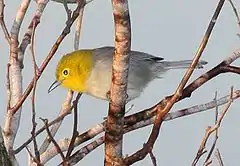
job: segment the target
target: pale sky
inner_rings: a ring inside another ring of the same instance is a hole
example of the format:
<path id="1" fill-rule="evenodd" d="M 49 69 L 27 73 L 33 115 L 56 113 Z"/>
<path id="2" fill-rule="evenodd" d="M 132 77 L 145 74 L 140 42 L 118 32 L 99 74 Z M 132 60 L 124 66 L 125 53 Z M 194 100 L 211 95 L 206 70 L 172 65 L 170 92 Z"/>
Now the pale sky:
<path id="1" fill-rule="evenodd" d="M 132 49 L 149 53 L 170 60 L 192 59 L 199 45 L 218 2 L 217 0 L 210 1 L 206 0 L 198 1 L 160 1 L 156 0 L 146 1 L 129 0 L 132 29 Z M 206 127 L 213 124 L 215 116 L 214 109 L 209 111 L 167 122 L 163 124 L 159 138 L 156 143 L 153 151 L 157 159 L 158 165 L 168 166 L 177 165 L 190 165 L 195 156 Z M 230 4 L 226 1 L 213 32 L 208 45 L 202 56 L 203 59 L 209 62 L 205 69 L 195 71 L 191 79 L 192 80 L 213 67 L 239 48 L 240 39 L 236 35 L 240 30 L 238 26 Z M 114 45 L 114 30 L 111 1 L 95 0 L 85 8 L 80 46 L 82 48 L 93 48 L 108 45 Z M 74 28 L 71 34 L 67 36 L 54 57 L 38 82 L 36 102 L 37 117 L 52 119 L 57 116 L 66 95 L 67 90 L 60 88 L 56 89 L 49 95 L 46 90 L 55 78 L 55 66 L 62 55 L 73 50 Z M 36 32 L 36 53 L 37 63 L 41 64 L 64 26 L 66 19 L 66 14 L 62 5 L 49 1 Z M 240 135 L 237 129 L 240 124 L 239 119 L 239 103 L 237 99 L 232 106 L 223 121 L 217 146 L 220 150 L 225 165 L 237 165 L 240 152 L 239 145 Z M 190 99 L 186 99 L 178 103 L 173 107 L 172 111 L 211 101 L 217 90 L 219 97 L 229 94 L 231 85 L 235 90 L 239 89 L 240 81 L 239 76 L 232 74 L 222 74 L 197 90 Z M 174 70 L 167 73 L 164 79 L 156 80 L 149 85 L 139 98 L 131 102 L 134 106 L 130 114 L 151 106 L 168 95 L 174 92 L 184 73 L 184 70 Z M 101 122 L 107 114 L 108 102 L 84 95 L 79 104 L 79 131 L 81 132 Z M 1 29 L 0 47 L 2 56 L 0 74 L 2 82 L 0 86 L 1 97 L 0 114 L 0 121 L 3 126 L 6 104 L 5 75 L 9 54 L 8 46 Z M 124 155 L 131 154 L 140 148 L 146 142 L 150 132 L 150 126 L 124 135 Z M 15 147 L 17 147 L 30 137 L 31 125 L 31 102 L 29 98 L 23 105 L 21 124 L 16 140 Z M 104 147 L 103 145 L 81 160 L 78 165 L 103 165 L 104 155 Z M 6 26 L 10 29 L 20 1 L 6 1 L 5 13 Z M 32 78 L 32 58 L 28 49 L 25 56 L 25 67 L 23 72 L 24 90 Z M 62 125 L 56 139 L 70 137 L 72 129 L 72 117 L 68 116 Z M 26 31 L 37 5 L 32 1 L 31 6 L 23 23 L 20 40 Z M 27 153 L 25 149 L 17 156 L 21 166 L 27 164 Z M 146 157 L 143 161 L 137 162 L 135 166 L 143 166 L 152 165 L 150 158 Z M 59 157 L 45 165 L 57 165 Z M 45 133 L 38 138 L 39 144 L 43 140 Z M 236 0 L 234 2 L 239 9 L 240 2 Z M 240 59 L 233 63 L 240 66 Z M 42 122 L 38 120 L 38 126 L 42 126 Z M 207 146 L 212 146 L 210 141 Z"/>

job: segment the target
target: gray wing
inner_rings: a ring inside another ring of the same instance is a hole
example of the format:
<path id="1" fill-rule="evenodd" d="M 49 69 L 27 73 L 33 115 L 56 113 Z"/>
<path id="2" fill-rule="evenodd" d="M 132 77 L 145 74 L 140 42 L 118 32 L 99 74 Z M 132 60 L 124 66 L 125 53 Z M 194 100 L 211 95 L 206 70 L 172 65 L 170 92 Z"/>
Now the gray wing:
<path id="1" fill-rule="evenodd" d="M 164 58 L 156 57 L 154 56 L 143 52 L 137 51 L 131 51 L 130 54 L 130 64 L 128 80 L 128 88 L 127 92 L 128 96 L 128 100 L 126 101 L 129 101 L 139 96 L 144 89 L 150 81 L 157 77 L 156 76 L 152 71 L 152 66 L 157 63 L 156 62 L 164 60 L 162 59 Z M 96 58 L 95 62 L 97 62 L 94 64 L 99 70 L 96 71 L 111 70 L 111 67 L 108 66 L 112 66 L 113 57 L 114 53 L 114 47 L 101 47 L 96 49 L 94 58 Z M 108 82 L 108 86 L 110 90 L 111 79 L 111 72 L 109 72 L 110 74 L 108 75 L 104 75 L 104 78 L 100 78 L 97 80 L 101 80 L 104 82 Z M 98 74 L 99 76 L 102 74 Z"/>

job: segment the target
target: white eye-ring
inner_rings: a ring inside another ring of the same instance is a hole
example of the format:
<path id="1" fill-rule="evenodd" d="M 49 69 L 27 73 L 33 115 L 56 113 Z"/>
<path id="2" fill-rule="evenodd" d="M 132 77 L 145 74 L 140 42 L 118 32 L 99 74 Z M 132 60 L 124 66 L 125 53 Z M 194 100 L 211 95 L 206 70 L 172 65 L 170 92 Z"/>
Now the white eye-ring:
<path id="1" fill-rule="evenodd" d="M 63 76 L 66 77 L 69 75 L 69 70 L 70 69 L 66 68 L 62 71 Z"/>

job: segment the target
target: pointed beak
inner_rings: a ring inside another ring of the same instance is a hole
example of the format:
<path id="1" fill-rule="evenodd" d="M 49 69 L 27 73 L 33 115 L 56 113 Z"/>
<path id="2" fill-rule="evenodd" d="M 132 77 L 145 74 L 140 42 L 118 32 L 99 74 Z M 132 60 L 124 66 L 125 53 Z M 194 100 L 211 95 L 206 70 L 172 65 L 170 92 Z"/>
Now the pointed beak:
<path id="1" fill-rule="evenodd" d="M 54 81 L 51 85 L 48 90 L 48 94 L 49 93 L 55 89 L 60 85 L 62 85 L 60 84 L 64 81 L 60 81 L 60 82 L 56 80 L 57 81 Z"/>

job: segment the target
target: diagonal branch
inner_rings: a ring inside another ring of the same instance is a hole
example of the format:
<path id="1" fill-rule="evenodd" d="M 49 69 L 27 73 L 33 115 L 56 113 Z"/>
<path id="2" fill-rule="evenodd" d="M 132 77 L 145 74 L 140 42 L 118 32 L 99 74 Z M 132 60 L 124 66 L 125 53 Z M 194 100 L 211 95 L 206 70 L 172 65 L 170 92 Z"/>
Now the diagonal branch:
<path id="1" fill-rule="evenodd" d="M 240 57 L 240 52 L 235 52 L 230 56 L 228 57 L 223 61 L 216 66 L 200 76 L 200 77 L 195 80 L 186 87 L 184 89 L 182 95 L 179 99 L 178 101 L 180 101 L 188 97 L 191 97 L 191 94 L 196 90 L 209 81 L 213 78 L 221 74 L 225 73 L 230 72 L 227 67 L 228 66 Z M 147 109 L 145 109 L 134 114 L 129 116 L 125 117 L 125 125 L 135 124 L 137 122 L 151 118 L 156 115 L 157 110 L 157 106 L 162 102 L 164 101 L 160 101 L 160 102 L 153 106 Z M 240 73 L 240 67 L 236 67 L 238 72 L 236 73 Z M 169 98 L 173 96 L 172 94 Z"/>
<path id="2" fill-rule="evenodd" d="M 199 160 L 201 156 L 205 153 L 204 150 L 207 142 L 209 138 L 212 133 L 217 131 L 220 126 L 223 119 L 225 115 L 229 109 L 233 101 L 232 99 L 233 93 L 233 86 L 231 89 L 230 95 L 230 99 L 226 106 L 226 107 L 223 112 L 222 112 L 215 125 L 212 127 L 209 126 L 206 130 L 205 136 L 203 138 L 199 148 L 197 154 L 192 163 L 192 166 L 195 166 Z"/>
<path id="3" fill-rule="evenodd" d="M 240 29 L 240 18 L 236 8 L 233 2 L 231 1 L 233 0 L 227 0 L 229 1 L 235 15 L 237 20 L 237 23 Z"/>
<path id="4" fill-rule="evenodd" d="M 3 32 L 8 43 L 10 45 L 11 42 L 9 33 L 4 20 L 4 9 L 5 5 L 4 0 L 0 0 L 0 22 Z"/>
<path id="5" fill-rule="evenodd" d="M 52 47 L 48 55 L 43 62 L 39 68 L 39 73 L 37 79 L 36 77 L 37 80 L 41 77 L 42 73 L 45 69 L 52 58 L 56 52 L 59 46 L 62 42 L 65 37 L 70 33 L 70 29 L 74 21 L 75 21 L 79 14 L 80 9 L 86 4 L 83 2 L 81 3 L 79 3 L 77 7 L 74 11 L 70 20 L 69 19 L 69 24 L 67 24 L 61 34 L 56 41 Z M 31 82 L 29 84 L 27 88 L 21 97 L 18 101 L 11 109 L 12 114 L 15 114 L 17 111 L 21 106 L 26 99 L 28 95 L 29 95 L 33 88 L 34 80 L 35 78 L 33 78 Z"/>
<path id="6" fill-rule="evenodd" d="M 199 48 L 196 53 L 192 63 L 186 72 L 174 95 L 171 97 L 165 98 L 157 107 L 157 113 L 153 128 L 151 133 L 147 141 L 147 142 L 142 149 L 138 150 L 137 152 L 130 156 L 125 158 L 125 164 L 130 165 L 140 160 L 144 159 L 147 154 L 151 151 L 159 134 L 161 125 L 163 121 L 163 117 L 169 112 L 172 107 L 179 99 L 182 96 L 183 90 L 185 86 L 193 72 L 193 71 L 197 64 L 208 42 L 208 40 L 210 36 L 219 14 L 222 8 L 225 1 L 226 0 L 220 0 L 215 11 L 207 29 L 200 45 Z"/>
<path id="7" fill-rule="evenodd" d="M 203 104 L 198 105 L 188 108 L 183 109 L 175 112 L 169 113 L 164 117 L 164 121 L 168 121 L 171 120 L 185 116 L 191 115 L 199 112 L 208 110 L 224 104 L 228 103 L 230 99 L 229 95 L 219 99 L 216 101 L 214 100 L 210 102 Z M 83 133 L 78 136 L 74 144 L 74 146 L 78 146 L 83 143 L 95 137 L 101 133 L 104 132 L 105 128 L 106 122 L 102 122 L 102 123 L 95 126 L 90 129 L 86 132 Z M 152 124 L 154 123 L 155 117 L 149 118 L 151 119 L 141 121 L 135 124 L 131 124 L 127 125 L 124 126 L 124 133 L 127 133 Z M 50 147 L 46 152 L 41 155 L 42 162 L 45 163 L 51 159 L 56 155 L 58 154 L 58 153 L 55 148 L 56 147 Z M 78 161 L 82 159 L 86 154 L 84 149 L 86 149 L 83 147 L 75 153 L 72 156 L 70 160 Z M 68 148 L 70 143 L 70 139 L 65 138 L 60 140 L 59 139 L 58 143 L 62 151 L 67 151 Z M 99 145 L 99 139 L 97 139 L 86 146 L 92 147 L 91 150 L 92 151 L 100 145 L 96 146 L 96 141 Z M 240 98 L 240 90 L 236 90 L 233 94 L 232 99 L 235 100 L 239 98 Z M 103 136 L 103 140 L 104 139 L 102 142 L 103 144 L 105 139 Z M 88 154 L 91 151 L 87 151 Z"/>
<path id="8" fill-rule="evenodd" d="M 55 121 L 56 123 L 52 124 L 54 123 L 50 122 L 49 125 L 53 124 L 50 130 L 52 136 L 54 137 L 62 123 L 64 118 L 68 115 L 71 114 L 72 109 L 71 104 L 71 103 L 73 96 L 73 92 L 69 90 L 66 98 L 64 102 L 61 110 L 57 118 L 62 117 L 61 120 L 57 121 Z M 39 152 L 42 153 L 46 151 L 50 144 L 50 139 L 49 141 L 48 135 L 44 140 L 41 146 L 40 147 Z M 41 133 L 46 128 L 40 128 L 36 133 L 37 135 Z M 15 153 L 19 153 L 17 152 L 20 151 L 22 146 L 19 147 L 19 148 L 15 150 Z M 25 143 L 29 143 L 31 142 L 31 140 L 30 139 L 30 142 L 29 141 Z"/>
<path id="9" fill-rule="evenodd" d="M 60 148 L 58 144 L 51 134 L 51 133 L 48 127 L 49 125 L 48 124 L 48 120 L 46 119 L 39 118 L 44 122 L 44 124 L 46 128 L 47 133 L 49 137 L 49 138 L 54 145 L 61 157 L 63 161 L 64 164 L 66 161 L 63 153 Z"/>
<path id="10" fill-rule="evenodd" d="M 46 7 L 49 1 L 50 0 L 37 0 L 37 8 L 35 13 L 33 17 L 26 33 L 25 33 L 23 38 L 19 47 L 19 53 L 18 57 L 20 65 L 21 68 L 25 67 L 24 66 L 23 62 L 24 58 L 25 51 L 28 45 L 30 44 L 32 35 L 33 34 L 33 30 L 37 28 L 37 27 L 40 22 L 40 20 L 44 10 Z"/>
<path id="11" fill-rule="evenodd" d="M 240 57 L 240 53 L 238 52 L 227 58 L 218 65 L 216 66 L 212 69 L 205 73 L 195 80 L 185 88 L 183 92 L 183 96 L 179 99 L 179 101 L 191 96 L 192 92 L 193 92 L 210 80 L 223 72 L 220 68 L 225 65 L 229 65 L 233 62 L 238 58 Z M 134 114 L 128 116 L 124 118 L 124 125 L 130 127 L 128 126 L 133 126 L 141 124 L 144 126 L 151 124 L 155 117 L 158 103 L 150 108 L 140 111 Z M 217 105 L 222 105 L 228 102 L 230 96 L 226 96 L 221 98 L 215 103 L 215 101 L 211 101 L 211 102 L 200 105 L 194 106 L 190 108 L 180 110 L 176 112 L 170 113 L 167 114 L 164 118 L 164 120 L 169 120 L 184 116 L 193 114 L 198 112 L 203 111 L 214 108 Z M 94 137 L 104 131 L 105 124 L 107 124 L 104 122 L 100 124 L 99 124 L 78 136 L 78 142 L 79 142 L 76 146 Z M 51 125 L 57 123 L 61 120 L 67 115 L 69 115 L 69 111 L 74 107 L 72 107 L 68 109 L 70 110 L 64 113 L 48 124 Z M 32 138 L 28 139 L 25 143 L 15 150 L 15 153 L 19 153 L 22 149 L 32 141 Z M 237 90 L 234 94 L 234 99 L 235 99 L 239 98 L 240 94 L 240 90 Z M 43 127 L 36 132 L 37 135 L 44 131 L 46 129 Z M 226 72 L 231 72 L 229 71 L 223 71 Z M 237 70 L 240 71 L 240 68 Z M 148 121 L 149 123 L 146 122 Z M 146 123 L 145 125 L 143 124 Z"/>

